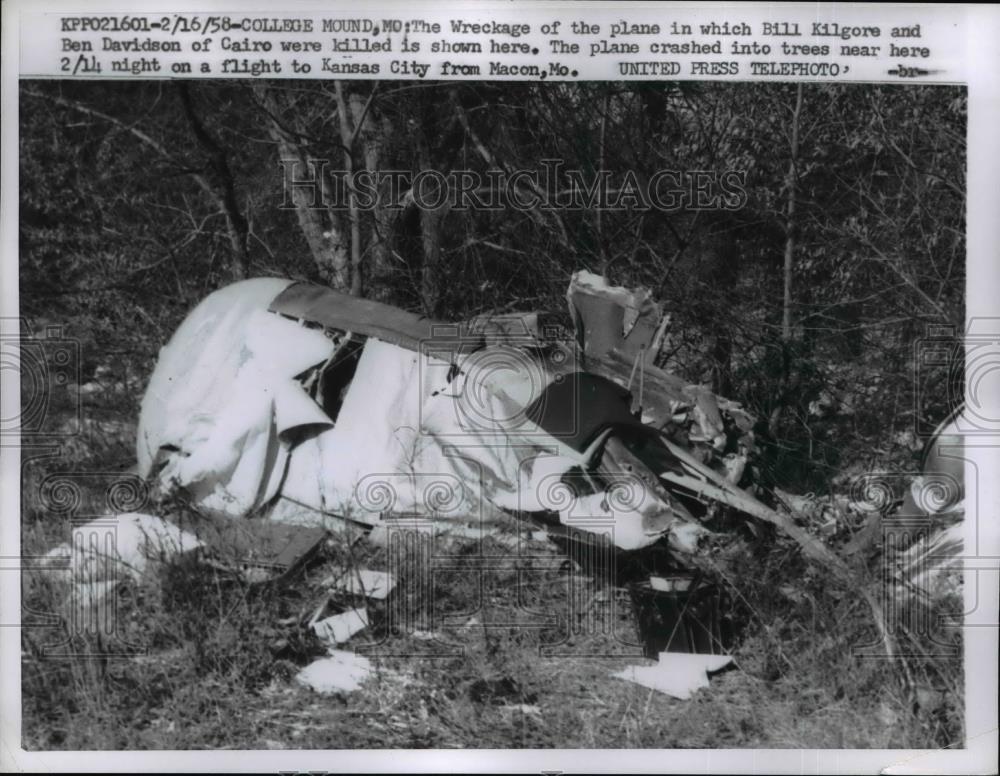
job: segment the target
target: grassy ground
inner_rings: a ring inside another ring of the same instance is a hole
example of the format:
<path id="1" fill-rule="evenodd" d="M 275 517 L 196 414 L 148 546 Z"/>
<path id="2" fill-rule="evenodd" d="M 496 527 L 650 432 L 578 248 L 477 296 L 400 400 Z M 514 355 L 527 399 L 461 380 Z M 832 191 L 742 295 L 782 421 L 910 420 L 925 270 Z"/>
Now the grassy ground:
<path id="1" fill-rule="evenodd" d="M 915 657 L 893 662 L 857 656 L 853 647 L 878 640 L 871 612 L 859 596 L 810 571 L 792 548 L 770 536 L 751 548 L 728 581 L 730 616 L 740 629 L 732 648 L 736 666 L 713 677 L 710 688 L 683 702 L 610 676 L 625 665 L 643 664 L 636 621 L 627 592 L 589 577 L 554 546 L 536 545 L 531 560 L 495 540 L 451 548 L 452 556 L 435 574 L 433 598 L 419 598 L 419 562 L 389 558 L 385 549 L 368 544 L 331 541 L 313 563 L 283 584 L 252 587 L 204 566 L 169 565 L 140 583 L 125 582 L 117 589 L 114 638 L 75 635 L 61 584 L 52 582 L 54 572 L 24 572 L 23 745 L 29 749 L 369 748 L 912 747 L 961 746 L 964 701 L 960 649 L 958 659 Z M 27 463 L 22 498 L 23 547 L 29 555 L 69 539 L 71 517 L 104 513 L 117 474 L 132 462 L 131 428 L 100 420 L 121 415 L 123 402 L 106 399 L 85 409 L 90 429 L 55 456 Z M 301 623 L 325 595 L 321 581 L 333 566 L 392 567 L 399 576 L 398 595 L 372 608 L 372 625 L 345 646 L 368 655 L 376 668 L 370 681 L 352 695 L 322 696 L 295 683 L 293 676 L 326 649 Z M 73 498 L 53 490 L 53 475 L 76 482 Z M 125 643 L 141 648 L 135 657 L 109 657 Z M 956 631 L 941 637 L 960 647 Z M 49 654 L 63 636 L 71 641 Z"/>

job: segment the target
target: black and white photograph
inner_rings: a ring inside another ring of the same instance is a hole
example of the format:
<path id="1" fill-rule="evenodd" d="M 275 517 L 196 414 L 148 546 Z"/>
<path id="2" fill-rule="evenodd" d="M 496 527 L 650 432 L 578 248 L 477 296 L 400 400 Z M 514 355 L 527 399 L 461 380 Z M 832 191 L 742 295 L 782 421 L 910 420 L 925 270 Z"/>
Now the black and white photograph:
<path id="1" fill-rule="evenodd" d="M 316 78 L 246 77 L 22 78 L 17 84 L 16 169 L 17 313 L 4 312 L 3 379 L 19 383 L 19 409 L 3 408 L 3 453 L 18 448 L 20 500 L 20 547 L 20 746 L 27 752 L 206 750 L 963 750 L 967 740 L 968 543 L 967 504 L 989 472 L 965 465 L 970 434 L 997 433 L 986 392 L 997 391 L 998 328 L 967 313 L 970 90 L 962 83 L 855 83 L 835 80 L 491 80 L 367 70 L 363 55 Z M 462 50 L 442 32 L 439 53 L 461 62 Z M 233 32 L 234 69 L 250 61 Z"/>

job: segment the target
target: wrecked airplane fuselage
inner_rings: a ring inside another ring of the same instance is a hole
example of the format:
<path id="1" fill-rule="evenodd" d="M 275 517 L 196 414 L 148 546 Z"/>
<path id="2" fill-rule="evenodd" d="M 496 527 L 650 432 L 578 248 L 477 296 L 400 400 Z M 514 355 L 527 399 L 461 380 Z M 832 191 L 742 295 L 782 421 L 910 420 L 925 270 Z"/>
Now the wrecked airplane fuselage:
<path id="1" fill-rule="evenodd" d="M 691 553 L 707 533 L 663 482 L 660 469 L 684 471 L 641 409 L 634 408 L 633 393 L 607 376 L 581 369 L 589 342 L 545 341 L 531 315 L 444 325 L 386 305 L 343 295 L 321 287 L 274 278 L 239 282 L 213 293 L 194 309 L 162 351 L 143 400 L 138 432 L 139 474 L 155 481 L 161 493 L 183 495 L 196 509 L 238 517 L 266 512 L 270 519 L 315 524 L 340 518 L 374 527 L 393 517 L 406 516 L 459 524 L 490 523 L 506 512 L 557 514 L 563 527 L 604 535 L 620 549 L 636 550 L 664 539 L 679 552 Z M 639 348 L 618 334 L 643 372 L 648 338 Z M 642 312 L 623 307 L 616 326 L 631 319 L 633 333 Z M 598 338 L 585 322 L 576 324 L 581 340 Z"/>

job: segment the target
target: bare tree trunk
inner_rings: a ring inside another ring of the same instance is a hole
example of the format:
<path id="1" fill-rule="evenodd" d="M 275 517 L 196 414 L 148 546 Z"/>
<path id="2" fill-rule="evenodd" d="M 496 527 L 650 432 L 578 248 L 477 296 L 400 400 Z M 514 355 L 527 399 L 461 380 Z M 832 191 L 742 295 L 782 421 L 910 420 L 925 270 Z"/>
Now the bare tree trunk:
<path id="1" fill-rule="evenodd" d="M 711 279 L 720 293 L 726 298 L 735 293 L 738 285 L 741 264 L 731 219 L 727 218 L 727 212 L 718 213 L 711 237 L 712 253 L 712 265 Z M 732 367 L 733 343 L 733 324 L 728 316 L 724 316 L 713 328 L 710 351 L 712 366 L 712 390 L 721 396 L 731 396 L 733 391 L 733 371 Z"/>
<path id="2" fill-rule="evenodd" d="M 176 82 L 185 114 L 197 141 L 208 156 L 208 177 L 209 191 L 218 206 L 225 216 L 233 258 L 231 269 L 234 280 L 245 279 L 249 274 L 250 265 L 248 244 L 249 240 L 249 225 L 237 202 L 235 184 L 225 151 L 207 131 L 195 111 L 190 91 L 187 85 L 182 82 Z"/>
<path id="3" fill-rule="evenodd" d="M 799 141 L 799 129 L 803 95 L 802 83 L 798 83 L 796 91 L 796 100 L 792 118 L 792 130 L 789 165 L 786 177 L 787 198 L 786 217 L 786 239 L 784 255 L 784 274 L 782 333 L 782 338 L 787 344 L 792 338 L 792 282 L 796 227 L 795 218 L 797 187 L 797 176 Z"/>
<path id="4" fill-rule="evenodd" d="M 606 165 L 606 142 L 608 113 L 610 109 L 610 91 L 607 91 L 604 96 L 600 127 L 599 147 L 599 162 L 597 174 L 598 185 L 600 185 L 600 178 Z M 601 273 L 606 276 L 608 271 L 609 259 L 606 246 L 601 203 L 597 201 L 595 211 L 595 218 L 598 248 L 598 254 L 601 259 Z"/>
<path id="5" fill-rule="evenodd" d="M 337 214 L 327 205 L 334 202 L 325 169 L 312 167 L 299 139 L 301 134 L 294 125 L 289 129 L 283 125 L 278 104 L 273 93 L 262 84 L 254 84 L 254 92 L 268 116 L 267 128 L 278 149 L 278 154 L 283 166 L 286 188 L 290 191 L 298 222 L 322 278 L 336 290 L 347 291 L 350 287 L 350 259 L 343 229 Z M 308 177 L 311 171 L 316 176 L 314 182 Z M 311 185 L 301 185 L 305 181 L 310 181 Z"/>
<path id="6" fill-rule="evenodd" d="M 423 306 L 426 314 L 431 317 L 438 317 L 441 298 L 441 288 L 440 265 L 442 232 L 441 227 L 448 209 L 446 204 L 435 209 L 418 206 L 420 223 L 422 255 L 422 262 L 420 280 L 420 292 Z M 433 165 L 430 152 L 425 140 L 421 137 L 418 141 L 418 162 L 422 170 L 432 169 Z"/>
<path id="7" fill-rule="evenodd" d="M 780 422 L 790 390 L 791 373 L 792 311 L 792 286 L 796 231 L 795 213 L 796 209 L 800 120 L 803 95 L 802 83 L 798 83 L 796 90 L 796 97 L 792 119 L 789 164 L 786 175 L 786 184 L 787 196 L 785 225 L 786 239 L 784 251 L 782 325 L 781 332 L 782 346 L 781 394 L 775 403 L 769 418 L 769 429 L 772 436 L 776 438 Z"/>
<path id="8" fill-rule="evenodd" d="M 358 296 L 362 294 L 363 286 L 362 275 L 361 228 L 354 174 L 353 145 L 357 130 L 352 127 L 347 102 L 344 97 L 342 82 L 337 79 L 334 84 L 342 150 L 344 155 L 345 185 L 347 194 L 350 229 L 350 260 L 351 274 L 349 287 L 351 294 Z"/>
<path id="9" fill-rule="evenodd" d="M 392 274 L 391 247 L 391 235 L 396 215 L 385 207 L 385 201 L 379 196 L 373 204 L 371 211 L 370 230 L 365 254 L 369 257 L 365 269 L 365 295 L 385 302 L 383 287 Z M 355 129 L 355 135 L 360 138 L 365 168 L 373 181 L 377 181 L 377 174 L 382 165 L 382 149 L 392 136 L 392 126 L 389 120 L 374 114 L 371 96 L 366 103 L 357 92 L 350 94 L 348 101 Z M 373 88 L 378 89 L 378 81 Z"/>

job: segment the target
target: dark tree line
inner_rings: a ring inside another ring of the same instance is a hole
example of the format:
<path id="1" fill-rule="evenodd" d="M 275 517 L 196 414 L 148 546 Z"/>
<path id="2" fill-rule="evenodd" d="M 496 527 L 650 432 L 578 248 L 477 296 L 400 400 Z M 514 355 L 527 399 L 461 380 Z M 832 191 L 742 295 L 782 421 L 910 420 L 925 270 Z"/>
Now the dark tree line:
<path id="1" fill-rule="evenodd" d="M 94 364 L 109 350 L 133 352 L 147 373 L 156 351 L 191 306 L 214 288 L 244 276 L 279 275 L 312 280 L 448 319 L 494 310 L 563 309 L 568 275 L 579 268 L 604 273 L 615 284 L 649 286 L 672 316 L 661 360 L 682 374 L 746 404 L 759 418 L 775 480 L 801 490 L 822 488 L 844 468 L 909 464 L 915 420 L 941 418 L 955 394 L 932 382 L 917 407 L 915 345 L 931 324 L 963 325 L 966 95 L 962 88 L 816 84 L 288 82 L 23 83 L 21 95 L 21 297 L 23 314 L 73 322 Z M 645 208 L 618 192 L 629 207 L 605 208 L 584 193 L 576 207 L 426 208 L 403 190 L 399 208 L 363 201 L 352 181 L 384 171 L 505 173 L 525 203 L 547 193 L 517 170 L 542 171 L 546 159 L 585 188 L 604 175 L 611 190 L 631 179 L 642 189 L 661 170 L 699 173 L 714 181 L 734 173 L 744 194 L 734 207 Z M 317 175 L 318 202 L 307 187 L 287 185 Z"/>

